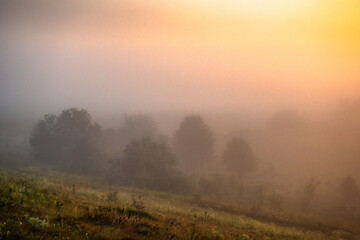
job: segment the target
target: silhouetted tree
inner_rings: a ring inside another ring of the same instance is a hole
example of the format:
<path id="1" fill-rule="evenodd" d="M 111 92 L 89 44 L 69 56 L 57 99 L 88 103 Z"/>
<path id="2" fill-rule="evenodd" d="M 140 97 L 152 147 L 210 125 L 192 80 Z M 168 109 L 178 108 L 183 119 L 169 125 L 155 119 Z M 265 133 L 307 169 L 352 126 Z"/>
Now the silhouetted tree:
<path id="1" fill-rule="evenodd" d="M 35 155 L 42 162 L 51 164 L 56 163 L 63 171 L 74 172 L 84 174 L 88 174 L 96 172 L 98 169 L 97 161 L 98 157 L 97 141 L 101 134 L 101 129 L 99 125 L 91 123 L 91 115 L 85 110 L 79 110 L 75 108 L 73 108 L 62 111 L 60 115 L 46 115 L 43 120 L 39 121 L 34 128 L 30 138 L 30 143 Z"/>
<path id="2" fill-rule="evenodd" d="M 177 162 L 176 158 L 166 145 L 157 143 L 149 138 L 143 138 L 139 140 L 132 140 L 126 147 L 124 151 L 124 155 L 120 163 L 120 178 L 122 183 L 128 185 L 153 189 L 164 191 L 174 191 L 178 192 L 187 190 L 188 184 L 186 180 L 177 172 L 176 168 Z"/>
<path id="3" fill-rule="evenodd" d="M 180 124 L 179 129 L 175 131 L 174 136 L 174 141 L 176 152 L 184 168 L 188 171 L 197 171 L 203 167 L 211 162 L 214 158 L 214 145 L 215 139 L 210 128 L 206 124 L 200 115 L 190 115 L 185 117 L 183 121 Z"/>
<path id="4" fill-rule="evenodd" d="M 241 176 L 250 172 L 255 169 L 255 158 L 253 153 L 250 147 L 247 142 L 242 139 L 234 138 L 230 141 L 229 141 L 223 153 L 223 161 L 229 172 L 237 176 Z"/>
<path id="5" fill-rule="evenodd" d="M 149 116 L 141 114 L 137 114 L 133 115 L 125 115 L 123 121 L 122 126 L 117 130 L 111 129 L 105 130 L 100 143 L 101 147 L 108 156 L 110 158 L 118 158 L 122 156 L 122 152 L 127 144 L 134 139 L 140 139 L 145 137 L 150 138 L 156 141 L 156 142 L 160 142 L 160 137 L 157 133 L 157 129 L 156 122 Z"/>
<path id="6" fill-rule="evenodd" d="M 104 130 L 100 140 L 99 145 L 102 151 L 105 155 L 106 157 L 105 161 L 118 158 L 122 156 L 123 149 L 128 141 L 126 142 L 122 139 L 118 131 L 114 129 L 108 129 Z"/>
<path id="7" fill-rule="evenodd" d="M 144 138 L 145 137 L 152 138 L 156 135 L 157 129 L 156 123 L 150 116 L 141 114 L 136 114 L 138 115 L 126 115 L 124 118 L 123 126 L 119 129 L 120 135 L 121 135 L 129 140 L 134 139 Z"/>
<path id="8" fill-rule="evenodd" d="M 52 164 L 57 163 L 59 161 L 61 154 L 60 140 L 57 135 L 58 130 L 57 129 L 57 116 L 52 114 L 44 115 L 44 119 L 40 120 L 34 127 L 32 133 L 30 137 L 30 144 L 33 150 L 35 156 L 40 162 Z"/>

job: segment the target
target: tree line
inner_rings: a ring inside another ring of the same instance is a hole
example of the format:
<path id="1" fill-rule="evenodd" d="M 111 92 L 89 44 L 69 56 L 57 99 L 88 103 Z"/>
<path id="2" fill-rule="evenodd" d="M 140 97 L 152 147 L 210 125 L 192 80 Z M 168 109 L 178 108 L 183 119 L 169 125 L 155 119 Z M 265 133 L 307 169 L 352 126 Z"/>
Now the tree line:
<path id="1" fill-rule="evenodd" d="M 122 126 L 118 129 L 103 129 L 99 124 L 94 123 L 89 112 L 83 109 L 71 108 L 62 111 L 59 115 L 49 114 L 35 124 L 30 137 L 30 145 L 36 160 L 41 163 L 50 165 L 62 171 L 78 174 L 104 176 L 112 183 L 148 188 L 157 190 L 183 192 L 188 191 L 191 186 L 186 175 L 199 173 L 205 168 L 213 163 L 215 158 L 215 139 L 214 134 L 201 115 L 188 115 L 181 122 L 171 138 L 158 133 L 156 122 L 150 117 L 146 115 L 131 115 L 125 116 Z M 222 164 L 234 176 L 242 176 L 254 170 L 256 165 L 255 157 L 248 143 L 244 139 L 235 138 L 230 140 L 226 146 L 222 156 Z"/>

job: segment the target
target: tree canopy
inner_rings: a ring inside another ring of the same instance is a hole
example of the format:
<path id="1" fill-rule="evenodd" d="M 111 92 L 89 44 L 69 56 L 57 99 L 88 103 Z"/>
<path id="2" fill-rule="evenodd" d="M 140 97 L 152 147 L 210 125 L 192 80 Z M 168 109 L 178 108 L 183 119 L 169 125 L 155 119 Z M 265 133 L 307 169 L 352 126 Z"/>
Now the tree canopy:
<path id="1" fill-rule="evenodd" d="M 180 124 L 179 129 L 175 131 L 174 136 L 174 141 L 176 153 L 180 160 L 184 168 L 188 171 L 196 171 L 200 169 L 211 162 L 214 158 L 214 147 L 215 139 L 213 136 L 212 132 L 203 119 L 200 115 L 189 115 L 184 118 Z"/>
<path id="2" fill-rule="evenodd" d="M 143 138 L 136 140 L 132 140 L 125 148 L 123 157 L 120 163 L 120 178 L 123 184 L 159 190 L 176 191 L 185 191 L 187 187 L 187 184 L 184 178 L 176 171 L 177 159 L 166 145 L 157 143 L 149 138 Z"/>
<path id="3" fill-rule="evenodd" d="M 255 158 L 253 153 L 249 145 L 245 140 L 238 138 L 234 138 L 229 141 L 223 153 L 223 160 L 224 164 L 229 171 L 235 175 L 241 176 L 250 172 L 255 169 Z"/>
<path id="4" fill-rule="evenodd" d="M 96 164 L 98 157 L 97 141 L 101 135 L 101 129 L 99 125 L 91 122 L 91 115 L 85 110 L 79 110 L 75 108 L 71 108 L 66 110 L 62 111 L 60 115 L 55 115 L 51 114 L 47 115 L 35 125 L 30 138 L 30 144 L 38 160 L 44 163 L 56 164 L 63 170 L 70 172 L 74 172 L 84 174 L 92 173 L 98 169 Z"/>

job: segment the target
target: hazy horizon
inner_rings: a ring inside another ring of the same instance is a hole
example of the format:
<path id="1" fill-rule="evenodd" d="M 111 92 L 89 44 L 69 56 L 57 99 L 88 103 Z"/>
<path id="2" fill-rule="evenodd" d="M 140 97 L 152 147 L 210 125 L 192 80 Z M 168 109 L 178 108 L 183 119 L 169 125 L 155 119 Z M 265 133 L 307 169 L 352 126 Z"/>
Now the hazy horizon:
<path id="1" fill-rule="evenodd" d="M 157 0 L 153 1 L 78 1 L 12 1 L 2 0 L 0 24 L 1 33 L 0 48 L 0 100 L 2 108 L 9 108 L 16 112 L 56 112 L 69 107 L 86 108 L 96 116 L 105 116 L 114 111 L 120 115 L 126 112 L 143 112 L 208 113 L 214 112 L 243 113 L 252 112 L 256 115 L 268 116 L 281 109 L 294 109 L 306 115 L 317 116 L 336 108 L 341 99 L 357 99 L 360 86 L 359 58 L 360 54 L 360 19 L 356 12 L 359 2 L 350 0 L 344 1 L 288 1 L 277 0 L 271 4 L 261 1 L 198 1 L 194 2 Z"/>

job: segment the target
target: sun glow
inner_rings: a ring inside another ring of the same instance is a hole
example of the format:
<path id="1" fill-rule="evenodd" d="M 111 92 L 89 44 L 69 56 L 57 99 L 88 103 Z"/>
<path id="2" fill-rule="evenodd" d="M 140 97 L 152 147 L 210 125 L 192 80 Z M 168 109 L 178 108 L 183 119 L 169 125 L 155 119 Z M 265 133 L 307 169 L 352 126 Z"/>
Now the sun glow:
<path id="1" fill-rule="evenodd" d="M 201 0 L 191 4 L 195 4 L 202 8 L 205 6 L 216 9 L 217 12 L 224 10 L 227 12 L 230 12 L 248 16 L 261 17 L 270 17 L 268 16 L 276 17 L 287 16 L 302 13 L 314 8 L 315 1 L 303 0 L 244 0 Z"/>
<path id="2" fill-rule="evenodd" d="M 305 0 L 294 0 L 290 1 L 286 0 L 240 0 L 239 2 L 238 0 L 238 4 L 242 9 L 242 11 L 247 12 L 251 14 L 259 14 L 257 15 L 270 14 L 272 15 L 277 14 L 292 14 L 296 12 L 299 12 L 306 9 L 309 2 Z"/>
<path id="3" fill-rule="evenodd" d="M 71 19 L 56 19 L 61 25 L 61 31 L 54 32 L 51 24 L 36 25 L 36 28 L 29 28 L 25 24 L 21 26 L 19 33 L 30 31 L 26 36 L 28 41 L 32 37 L 34 43 L 51 48 L 62 48 L 62 52 L 69 51 L 69 56 L 98 54 L 114 66 L 123 61 L 123 69 L 128 70 L 127 74 L 107 78 L 110 85 L 119 79 L 132 78 L 142 86 L 150 79 L 154 89 L 162 89 L 171 96 L 178 94 L 181 99 L 183 92 L 166 87 L 165 81 L 171 81 L 172 86 L 182 86 L 193 98 L 188 98 L 189 104 L 199 98 L 209 99 L 218 96 L 219 107 L 241 104 L 246 100 L 263 102 L 270 98 L 274 105 L 286 103 L 303 105 L 307 103 L 314 105 L 313 100 L 316 95 L 319 106 L 329 100 L 357 96 L 360 85 L 359 61 L 360 57 L 360 18 L 358 12 L 360 8 L 360 0 L 199 0 L 194 1 L 182 0 L 103 0 L 95 7 L 85 4 Z M 98 89 L 102 85 L 105 93 L 109 89 L 101 82 L 93 88 Z M 203 95 L 199 96 L 194 89 L 201 89 Z M 116 67 L 113 72 L 117 74 L 120 68 Z"/>

